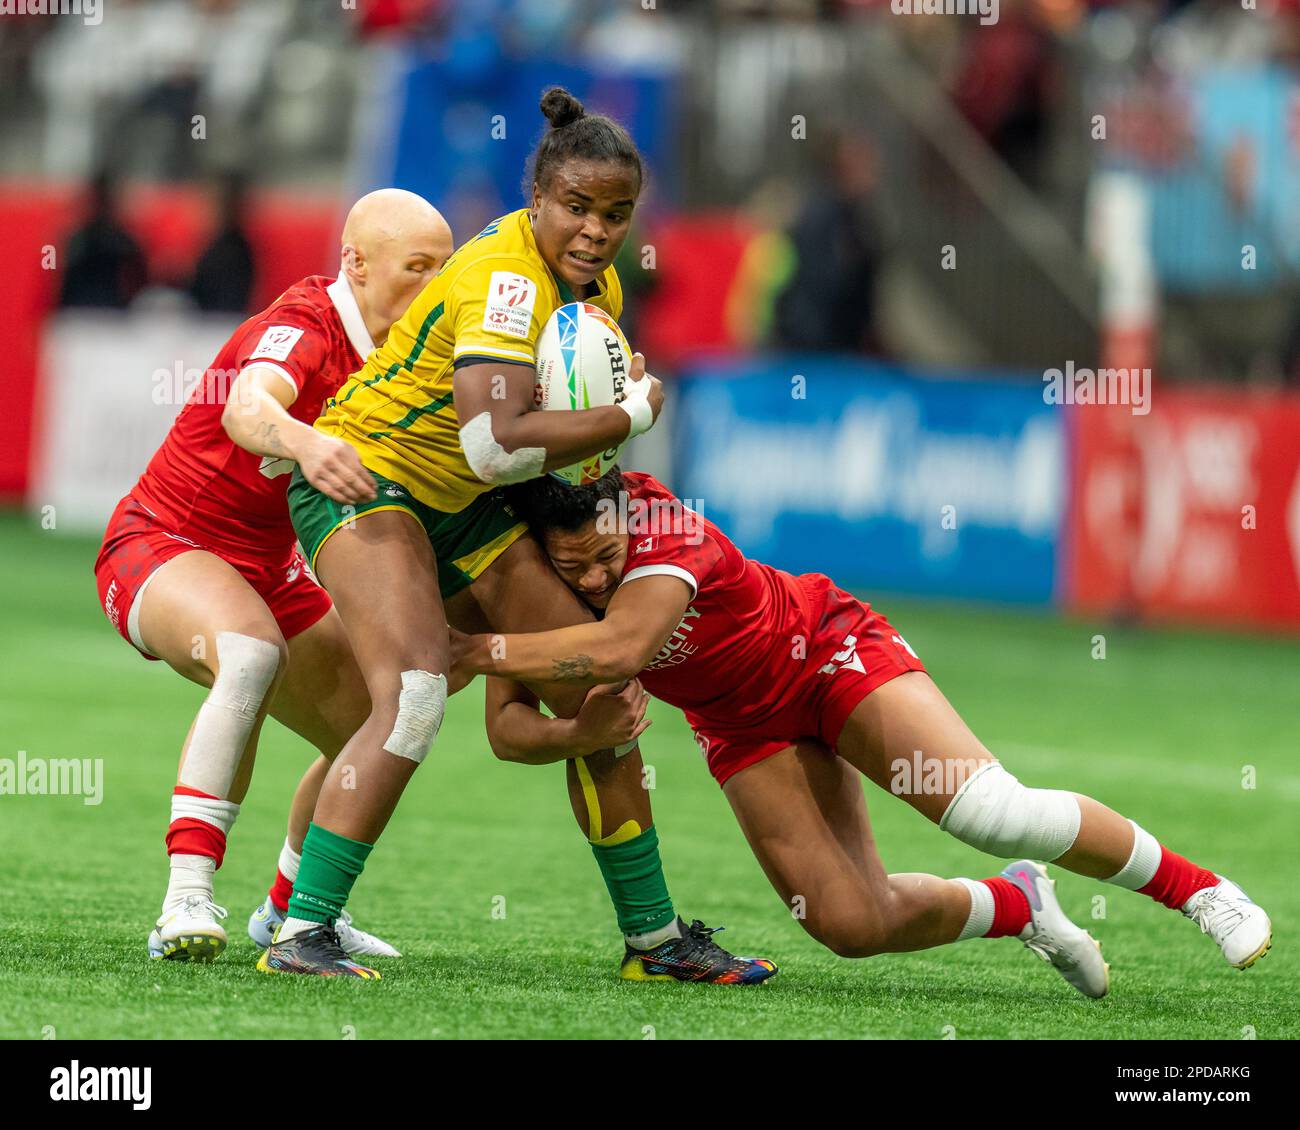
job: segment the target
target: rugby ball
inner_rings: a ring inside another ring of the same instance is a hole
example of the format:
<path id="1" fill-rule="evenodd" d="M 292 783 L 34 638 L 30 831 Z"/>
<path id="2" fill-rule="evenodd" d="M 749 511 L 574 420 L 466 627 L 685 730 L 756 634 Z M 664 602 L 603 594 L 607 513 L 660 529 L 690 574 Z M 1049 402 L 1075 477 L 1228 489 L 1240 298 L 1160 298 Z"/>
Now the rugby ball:
<path id="1" fill-rule="evenodd" d="M 544 411 L 575 410 L 614 405 L 623 401 L 633 353 L 618 324 L 608 313 L 589 303 L 575 302 L 558 308 L 542 330 L 536 345 L 535 406 Z M 623 446 L 618 445 L 581 462 L 549 473 L 574 486 L 596 481 L 616 463 Z"/>

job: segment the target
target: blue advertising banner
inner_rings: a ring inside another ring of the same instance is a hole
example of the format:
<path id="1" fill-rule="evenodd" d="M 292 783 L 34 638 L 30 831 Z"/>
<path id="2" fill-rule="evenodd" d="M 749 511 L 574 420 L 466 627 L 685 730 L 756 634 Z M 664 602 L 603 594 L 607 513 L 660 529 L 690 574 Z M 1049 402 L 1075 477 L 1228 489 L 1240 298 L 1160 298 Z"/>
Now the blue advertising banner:
<path id="1" fill-rule="evenodd" d="M 846 587 L 1035 603 L 1051 602 L 1065 505 L 1066 455 L 1063 413 L 1044 402 L 1041 383 L 1007 378 L 933 379 L 897 367 L 848 359 L 782 358 L 699 366 L 675 384 L 674 485 L 682 496 L 699 499 L 704 515 L 719 524 L 747 554 L 790 572 L 824 572 Z"/>

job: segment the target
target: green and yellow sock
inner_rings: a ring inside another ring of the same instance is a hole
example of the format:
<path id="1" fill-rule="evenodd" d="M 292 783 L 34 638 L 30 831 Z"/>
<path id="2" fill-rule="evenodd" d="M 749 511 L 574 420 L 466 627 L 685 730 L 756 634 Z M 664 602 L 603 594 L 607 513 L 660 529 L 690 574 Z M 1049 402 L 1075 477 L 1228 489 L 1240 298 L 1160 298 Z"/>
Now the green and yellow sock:
<path id="1" fill-rule="evenodd" d="M 656 829 L 652 826 L 628 838 L 620 838 L 618 833 L 604 840 L 591 843 L 592 849 L 615 908 L 619 927 L 627 937 L 660 933 L 676 923 L 676 915 L 663 873 Z M 677 935 L 674 929 L 664 934 L 664 938 Z"/>

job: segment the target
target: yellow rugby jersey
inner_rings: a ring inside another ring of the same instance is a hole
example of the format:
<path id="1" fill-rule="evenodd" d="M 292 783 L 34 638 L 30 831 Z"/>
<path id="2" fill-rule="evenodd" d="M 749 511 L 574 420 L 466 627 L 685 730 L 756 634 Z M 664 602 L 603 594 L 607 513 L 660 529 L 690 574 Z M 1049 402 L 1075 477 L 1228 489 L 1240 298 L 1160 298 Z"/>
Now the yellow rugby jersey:
<path id="1" fill-rule="evenodd" d="M 458 248 L 391 329 L 385 343 L 371 353 L 362 370 L 352 376 L 327 404 L 315 426 L 354 445 L 366 467 L 405 486 L 419 500 L 445 513 L 457 513 L 492 486 L 479 480 L 469 468 L 460 445 L 452 388 L 453 368 L 469 363 L 498 360 L 533 365 L 536 341 L 555 309 L 576 299 L 565 283 L 552 275 L 537 249 L 527 208 L 499 217 L 469 242 Z M 584 300 L 619 318 L 622 310 L 622 287 L 612 265 L 595 279 L 600 292 Z"/>

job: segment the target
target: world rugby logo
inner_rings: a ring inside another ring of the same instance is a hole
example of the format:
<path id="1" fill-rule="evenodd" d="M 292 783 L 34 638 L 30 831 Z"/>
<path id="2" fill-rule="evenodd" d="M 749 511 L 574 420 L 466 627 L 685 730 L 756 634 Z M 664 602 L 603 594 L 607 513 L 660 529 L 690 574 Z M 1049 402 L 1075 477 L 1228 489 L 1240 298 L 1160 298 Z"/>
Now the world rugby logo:
<path id="1" fill-rule="evenodd" d="M 532 291 L 529 281 L 517 277 L 513 279 L 500 280 L 497 285 L 497 298 L 507 306 L 514 307 L 528 300 Z"/>

